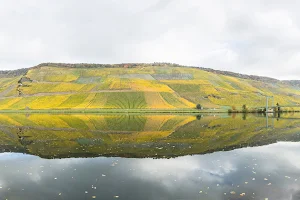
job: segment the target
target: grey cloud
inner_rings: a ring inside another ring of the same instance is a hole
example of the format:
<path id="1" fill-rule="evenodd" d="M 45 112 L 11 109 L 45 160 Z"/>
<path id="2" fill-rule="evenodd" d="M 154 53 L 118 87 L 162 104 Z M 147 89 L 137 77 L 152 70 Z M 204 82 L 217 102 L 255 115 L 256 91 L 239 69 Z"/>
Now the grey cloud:
<path id="1" fill-rule="evenodd" d="M 270 76 L 281 79 L 292 78 L 297 80 L 300 46 L 300 15 L 297 10 L 300 6 L 300 2 L 294 0 L 282 1 L 278 0 L 274 1 L 268 0 L 241 1 L 233 0 L 227 1 L 215 0 L 211 1 L 197 0 L 147 0 L 143 1 L 133 0 L 122 1 L 118 0 L 107 1 L 103 0 L 74 1 L 68 0 L 57 1 L 41 0 L 32 0 L 26 1 L 14 0 L 8 1 L 0 0 L 0 69 L 7 69 L 29 67 L 42 62 L 82 62 L 105 63 L 136 62 L 153 62 L 158 61 L 175 62 L 180 64 L 200 66 L 251 74 Z"/>

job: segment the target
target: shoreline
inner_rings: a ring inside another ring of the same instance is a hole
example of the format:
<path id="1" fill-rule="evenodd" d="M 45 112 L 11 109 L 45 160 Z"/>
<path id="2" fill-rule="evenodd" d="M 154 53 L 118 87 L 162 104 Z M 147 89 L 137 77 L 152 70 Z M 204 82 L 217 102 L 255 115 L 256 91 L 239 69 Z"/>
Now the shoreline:
<path id="1" fill-rule="evenodd" d="M 278 114 L 278 112 L 267 113 L 261 112 L 229 112 L 226 110 L 219 109 L 215 110 L 211 109 L 205 109 L 201 110 L 193 109 L 43 109 L 39 110 L 0 110 L 0 113 L 67 113 L 65 114 L 72 113 L 85 113 L 106 114 L 112 113 L 119 114 L 128 114 L 132 113 L 143 114 L 160 114 L 158 113 L 165 114 L 217 114 L 217 113 L 224 114 L 253 114 L 257 113 L 262 114 Z M 293 113 L 300 112 L 300 111 L 282 111 L 279 113 Z"/>
<path id="2" fill-rule="evenodd" d="M 227 111 L 223 110 L 212 110 L 208 109 L 208 110 L 187 109 L 42 109 L 40 110 L 0 110 L 0 113 L 93 113 L 97 114 L 114 113 L 126 114 L 127 113 L 137 113 L 144 114 L 151 113 L 155 114 L 155 113 L 176 114 L 195 114 L 216 113 L 228 113 Z"/>

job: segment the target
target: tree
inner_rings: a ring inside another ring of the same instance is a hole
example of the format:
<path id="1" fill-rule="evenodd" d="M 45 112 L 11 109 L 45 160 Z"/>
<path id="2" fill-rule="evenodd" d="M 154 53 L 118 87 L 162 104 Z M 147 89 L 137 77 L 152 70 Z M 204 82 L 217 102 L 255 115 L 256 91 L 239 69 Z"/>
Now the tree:
<path id="1" fill-rule="evenodd" d="M 281 112 L 281 109 L 279 103 L 277 103 L 276 106 L 277 106 L 277 110 L 275 111 L 280 112 Z"/>
<path id="2" fill-rule="evenodd" d="M 197 104 L 196 107 L 197 109 L 201 110 L 202 108 L 201 104 Z"/>
<path id="3" fill-rule="evenodd" d="M 242 107 L 242 111 L 243 113 L 247 113 L 248 111 L 248 109 L 245 103 Z"/>

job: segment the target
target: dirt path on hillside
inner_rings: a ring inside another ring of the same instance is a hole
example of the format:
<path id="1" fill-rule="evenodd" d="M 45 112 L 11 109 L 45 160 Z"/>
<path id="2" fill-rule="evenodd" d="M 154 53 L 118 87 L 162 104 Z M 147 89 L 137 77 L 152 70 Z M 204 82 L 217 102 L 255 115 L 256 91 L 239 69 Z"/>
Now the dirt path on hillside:
<path id="1" fill-rule="evenodd" d="M 132 92 L 135 90 L 130 90 L 126 89 L 128 90 L 101 90 L 86 92 L 54 92 L 44 93 L 28 94 L 24 94 L 20 97 L 28 97 L 43 96 L 60 95 L 66 95 L 79 94 L 83 94 L 98 93 L 105 92 L 109 93 L 120 92 Z M 5 95 L 11 91 L 14 87 L 6 93 L 5 92 L 3 96 L 0 95 L 0 99 L 10 98 L 14 97 L 18 97 L 17 95 L 13 96 L 5 97 Z"/>
<path id="2" fill-rule="evenodd" d="M 14 89 L 17 87 L 14 85 L 12 85 L 10 86 L 5 90 L 1 92 L 0 93 L 0 97 L 5 97 L 5 95 L 6 95 Z"/>

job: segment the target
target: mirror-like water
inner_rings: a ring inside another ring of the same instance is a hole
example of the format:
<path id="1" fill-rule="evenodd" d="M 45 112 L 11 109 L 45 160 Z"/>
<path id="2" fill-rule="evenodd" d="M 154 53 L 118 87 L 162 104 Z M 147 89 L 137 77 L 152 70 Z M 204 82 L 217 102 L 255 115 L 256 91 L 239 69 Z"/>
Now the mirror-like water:
<path id="1" fill-rule="evenodd" d="M 100 199 L 209 199 L 213 200 L 224 199 L 277 199 L 300 199 L 300 142 L 300 115 L 267 116 L 246 115 L 217 115 L 198 116 L 164 115 L 59 115 L 34 114 L 30 115 L 12 114 L 0 114 L 0 145 L 3 152 L 0 156 L 0 199 Z"/>

